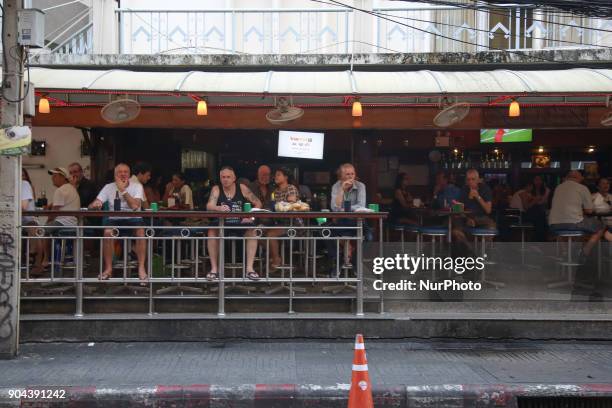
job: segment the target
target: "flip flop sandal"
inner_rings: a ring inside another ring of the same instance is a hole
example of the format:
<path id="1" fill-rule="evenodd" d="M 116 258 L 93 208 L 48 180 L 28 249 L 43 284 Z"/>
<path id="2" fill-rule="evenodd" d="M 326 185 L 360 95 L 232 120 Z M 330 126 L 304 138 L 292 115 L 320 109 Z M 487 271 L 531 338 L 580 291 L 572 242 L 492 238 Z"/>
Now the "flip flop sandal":
<path id="1" fill-rule="evenodd" d="M 101 273 L 103 274 L 99 275 L 99 280 L 110 280 L 108 279 L 112 278 L 112 273 Z"/>
<path id="2" fill-rule="evenodd" d="M 206 275 L 206 279 L 210 281 L 219 279 L 218 278 L 218 273 L 212 272 L 210 272 Z"/>
<path id="3" fill-rule="evenodd" d="M 260 277 L 256 272 L 252 271 L 251 272 L 247 272 L 246 277 L 251 280 L 256 281 L 260 279 Z"/>

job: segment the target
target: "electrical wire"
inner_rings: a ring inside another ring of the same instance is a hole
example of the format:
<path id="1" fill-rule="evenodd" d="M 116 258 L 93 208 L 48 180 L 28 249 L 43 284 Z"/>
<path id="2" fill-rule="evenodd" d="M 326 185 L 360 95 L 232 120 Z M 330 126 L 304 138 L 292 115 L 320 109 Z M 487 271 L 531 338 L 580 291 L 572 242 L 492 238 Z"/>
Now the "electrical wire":
<path id="1" fill-rule="evenodd" d="M 509 15 L 496 11 L 501 7 L 489 7 L 465 4 L 466 3 L 456 3 L 446 0 L 397 0 L 395 1 L 408 2 L 415 2 L 446 6 L 484 12 L 488 12 L 490 14 L 506 17 Z M 596 31 L 607 32 L 612 33 L 612 30 L 593 28 L 575 24 L 563 23 L 533 18 L 532 20 L 553 25 L 572 27 Z M 520 6 L 515 8 L 521 8 Z"/>
<path id="2" fill-rule="evenodd" d="M 535 55 L 529 55 L 521 51 L 504 49 L 463 40 L 428 31 L 409 24 L 397 21 L 383 16 L 379 16 L 374 12 L 347 5 L 335 0 L 328 0 L 336 5 L 348 8 L 353 10 L 362 12 L 379 18 L 385 20 L 428 34 L 438 37 L 465 44 L 485 48 L 491 50 L 499 51 L 517 55 L 524 58 L 530 58 L 542 61 L 556 64 L 576 67 L 589 68 L 588 66 L 570 62 L 553 60 Z M 321 0 L 310 0 L 314 2 L 321 2 Z"/>
<path id="3" fill-rule="evenodd" d="M 465 29 L 469 31 L 476 31 L 486 33 L 490 33 L 489 30 L 474 28 L 466 28 L 462 26 L 454 24 L 438 22 L 430 20 L 427 20 L 404 16 L 399 16 L 391 14 L 373 11 L 377 16 L 383 16 L 403 19 L 406 20 L 435 24 L 441 26 L 453 27 L 457 28 L 461 28 Z M 585 46 L 605 48 L 612 49 L 612 46 L 601 45 L 588 43 L 571 41 L 565 40 L 559 40 L 551 39 L 543 37 L 537 37 L 531 36 L 530 39 L 535 40 L 540 40 L 560 43 L 581 45 Z M 318 0 L 316 2 L 324 4 L 335 5 L 326 1 Z"/>

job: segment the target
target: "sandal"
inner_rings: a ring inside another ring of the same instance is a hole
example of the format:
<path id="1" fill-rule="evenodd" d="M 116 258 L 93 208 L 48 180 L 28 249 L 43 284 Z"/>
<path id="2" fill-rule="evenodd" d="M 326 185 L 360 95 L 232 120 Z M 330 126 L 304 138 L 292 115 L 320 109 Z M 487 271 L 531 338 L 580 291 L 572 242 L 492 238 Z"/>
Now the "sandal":
<path id="1" fill-rule="evenodd" d="M 247 272 L 246 277 L 251 280 L 256 281 L 260 279 L 260 276 L 254 271 L 250 271 L 252 272 Z"/>
<path id="2" fill-rule="evenodd" d="M 218 278 L 218 273 L 214 272 L 210 272 L 206 275 L 206 279 L 210 281 L 219 279 Z"/>
<path id="3" fill-rule="evenodd" d="M 99 275 L 99 280 L 107 280 L 111 278 L 112 278 L 112 272 L 103 272 L 103 273 Z"/>

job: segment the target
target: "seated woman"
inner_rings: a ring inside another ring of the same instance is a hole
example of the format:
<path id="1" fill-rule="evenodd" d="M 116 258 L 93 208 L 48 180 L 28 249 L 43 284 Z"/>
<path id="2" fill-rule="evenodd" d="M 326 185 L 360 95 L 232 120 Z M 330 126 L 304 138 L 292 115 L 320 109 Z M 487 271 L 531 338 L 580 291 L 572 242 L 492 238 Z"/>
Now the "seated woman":
<path id="1" fill-rule="evenodd" d="M 299 194 L 298 190 L 294 185 L 289 183 L 290 174 L 288 170 L 284 168 L 280 168 L 276 170 L 274 178 L 276 189 L 273 194 L 275 202 L 294 202 L 298 201 Z M 279 251 L 279 241 L 274 239 L 270 240 L 270 260 L 272 269 L 281 266 L 281 259 Z M 284 229 L 275 229 L 277 228 L 268 230 L 267 237 L 279 237 L 283 235 L 285 231 Z M 276 223 L 280 225 L 287 225 L 287 218 Z"/>
<path id="2" fill-rule="evenodd" d="M 165 192 L 162 199 L 167 202 L 169 198 L 174 198 L 174 206 L 167 206 L 172 209 L 192 210 L 194 206 L 193 203 L 193 194 L 190 186 L 186 183 L 185 176 L 181 173 L 175 173 L 172 177 L 172 181 L 166 185 Z"/>
<path id="3" fill-rule="evenodd" d="M 394 194 L 390 218 L 394 223 L 405 224 L 416 224 L 417 222 L 413 204 L 413 198 L 411 194 L 408 190 L 410 179 L 406 173 L 399 173 L 396 178 Z"/>
<path id="4" fill-rule="evenodd" d="M 606 213 L 610 213 L 612 209 L 612 196 L 609 192 L 610 188 L 610 183 L 608 179 L 603 177 L 598 180 L 597 185 L 597 192 L 592 194 L 594 210 L 596 214 Z M 605 216 L 607 217 L 602 217 L 602 220 L 608 227 L 609 230 L 612 225 L 612 216 Z"/>

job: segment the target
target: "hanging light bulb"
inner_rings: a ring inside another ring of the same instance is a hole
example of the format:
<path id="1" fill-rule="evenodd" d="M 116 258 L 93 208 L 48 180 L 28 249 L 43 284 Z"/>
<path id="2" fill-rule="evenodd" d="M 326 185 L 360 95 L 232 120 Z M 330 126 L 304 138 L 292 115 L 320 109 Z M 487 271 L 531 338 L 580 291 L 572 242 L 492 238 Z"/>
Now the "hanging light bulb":
<path id="1" fill-rule="evenodd" d="M 44 96 L 42 96 L 39 101 L 39 107 L 38 112 L 42 114 L 46 114 L 50 113 L 50 107 L 48 99 Z"/>
<path id="2" fill-rule="evenodd" d="M 200 116 L 206 116 L 207 114 L 207 104 L 205 100 L 199 100 L 197 104 L 197 115 Z"/>
<path id="3" fill-rule="evenodd" d="M 514 99 L 513 99 L 509 107 L 509 117 L 519 117 L 520 115 L 520 106 L 518 102 Z"/>
<path id="4" fill-rule="evenodd" d="M 352 116 L 355 117 L 362 117 L 362 107 L 361 103 L 358 98 L 355 98 L 352 105 Z"/>

